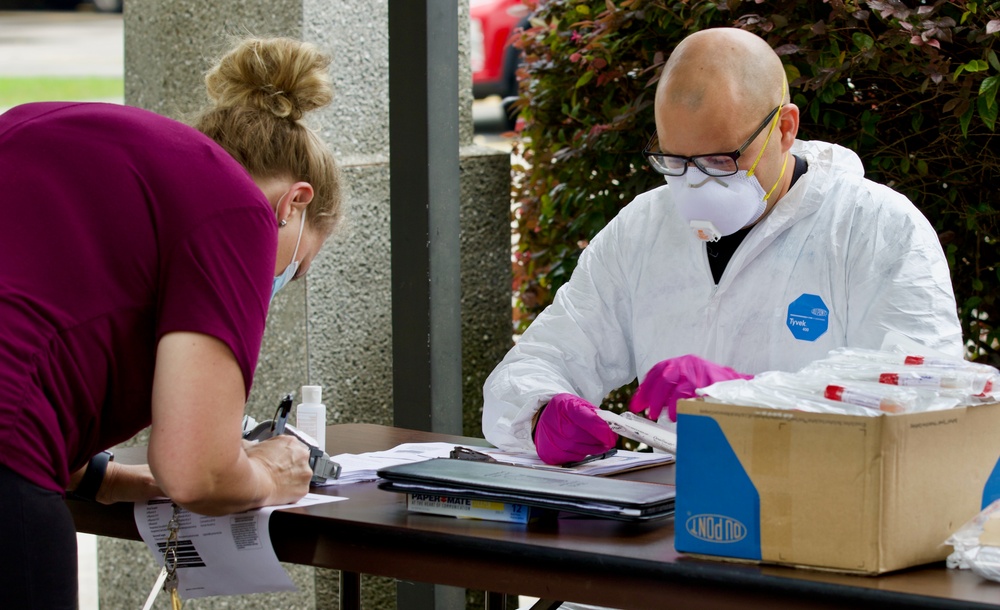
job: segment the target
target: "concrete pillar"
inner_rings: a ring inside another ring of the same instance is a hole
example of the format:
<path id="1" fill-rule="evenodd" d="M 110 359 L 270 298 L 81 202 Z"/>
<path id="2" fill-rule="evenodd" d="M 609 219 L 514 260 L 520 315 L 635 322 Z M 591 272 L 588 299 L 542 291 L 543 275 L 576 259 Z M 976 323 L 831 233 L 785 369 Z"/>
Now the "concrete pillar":
<path id="1" fill-rule="evenodd" d="M 195 0 L 127 0 L 125 4 L 125 102 L 183 120 L 206 102 L 202 75 L 237 36 L 287 36 L 313 42 L 332 54 L 335 97 L 332 106 L 313 117 L 313 123 L 339 159 L 345 182 L 346 222 L 312 266 L 307 279 L 287 286 L 273 303 L 247 413 L 260 420 L 271 416 L 280 396 L 307 383 L 323 385 L 329 423 L 369 422 L 390 425 L 393 419 L 389 217 L 387 0 L 218 0 L 208 3 Z M 510 175 L 508 154 L 473 145 L 471 78 L 468 57 L 468 0 L 459 0 L 460 89 L 461 227 L 464 433 L 480 437 L 481 389 L 484 379 L 510 346 Z M 100 539 L 99 552 L 101 605 L 105 608 L 141 607 L 157 573 L 151 554 L 142 543 Z M 300 592 L 186 601 L 185 608 L 264 609 L 335 609 L 338 599 L 336 572 L 286 565 Z M 366 609 L 395 608 L 395 589 L 390 578 L 363 578 L 363 602 Z M 161 595 L 156 608 L 170 607 Z"/>

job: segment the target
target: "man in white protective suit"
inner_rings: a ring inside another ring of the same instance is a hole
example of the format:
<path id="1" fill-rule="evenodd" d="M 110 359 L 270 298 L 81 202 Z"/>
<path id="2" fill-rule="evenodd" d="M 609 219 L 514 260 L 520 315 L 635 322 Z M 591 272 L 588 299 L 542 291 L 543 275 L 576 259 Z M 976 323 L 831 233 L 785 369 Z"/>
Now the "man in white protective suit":
<path id="1" fill-rule="evenodd" d="M 664 423 L 675 420 L 675 402 L 714 382 L 774 370 L 794 371 L 840 346 L 878 349 L 890 330 L 938 351 L 961 358 L 963 345 L 948 265 L 936 234 L 924 216 L 903 195 L 864 178 L 862 163 L 856 153 L 831 143 L 796 140 L 800 110 L 791 103 L 782 62 L 762 38 L 740 29 L 720 28 L 694 32 L 678 45 L 663 68 L 655 96 L 656 134 L 643 154 L 668 183 L 637 197 L 591 241 L 582 254 L 574 274 L 487 379 L 484 388 L 483 431 L 486 439 L 502 449 L 535 449 L 542 460 L 558 465 L 611 449 L 618 440 L 595 407 L 611 391 L 637 378 L 642 381 L 628 408 Z"/>

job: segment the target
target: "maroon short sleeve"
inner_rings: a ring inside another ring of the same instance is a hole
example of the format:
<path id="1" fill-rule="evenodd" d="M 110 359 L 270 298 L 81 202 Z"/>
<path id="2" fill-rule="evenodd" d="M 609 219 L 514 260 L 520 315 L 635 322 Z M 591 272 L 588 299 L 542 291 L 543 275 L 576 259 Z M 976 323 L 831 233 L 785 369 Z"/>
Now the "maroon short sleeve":
<path id="1" fill-rule="evenodd" d="M 219 213 L 191 232 L 168 252 L 162 262 L 157 340 L 167 333 L 180 331 L 197 332 L 216 337 L 230 347 L 242 370 L 247 394 L 250 390 L 265 324 L 269 295 L 261 286 L 269 288 L 274 274 L 274 252 L 276 248 L 276 221 L 263 209 L 250 212 L 244 208 Z M 247 243 L 260 244 L 260 248 L 246 248 Z"/>
<path id="2" fill-rule="evenodd" d="M 0 207 L 5 206 L 6 221 L 0 224 L 0 443 L 0 464 L 48 490 L 64 490 L 71 471 L 84 465 L 93 453 L 128 439 L 150 423 L 157 343 L 164 334 L 177 331 L 198 332 L 218 338 L 230 347 L 241 369 L 246 393 L 250 389 L 262 338 L 275 265 L 277 230 L 273 209 L 246 169 L 214 142 L 189 126 L 141 109 L 108 104 L 45 102 L 20 106 L 0 115 Z"/>

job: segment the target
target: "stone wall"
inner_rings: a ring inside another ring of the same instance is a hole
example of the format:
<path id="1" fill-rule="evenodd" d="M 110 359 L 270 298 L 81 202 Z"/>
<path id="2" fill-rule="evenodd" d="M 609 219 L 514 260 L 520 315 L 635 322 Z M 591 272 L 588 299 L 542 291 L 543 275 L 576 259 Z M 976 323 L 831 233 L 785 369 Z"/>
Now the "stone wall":
<path id="1" fill-rule="evenodd" d="M 149 0 L 128 0 L 125 5 L 125 102 L 183 120 L 206 102 L 202 75 L 236 38 L 248 35 L 287 36 L 313 42 L 333 55 L 334 103 L 314 118 L 314 126 L 330 145 L 343 169 L 347 220 L 313 264 L 308 277 L 285 288 L 273 302 L 247 413 L 260 420 L 271 416 L 280 396 L 306 383 L 323 385 L 329 424 L 359 422 L 389 424 L 393 421 L 389 183 L 388 8 L 386 0 L 233 0 L 156 2 Z M 468 57 L 468 30 L 460 27 L 460 81 L 461 251 L 462 275 L 463 422 L 466 434 L 480 436 L 481 388 L 486 376 L 510 346 L 510 167 L 507 153 L 473 146 L 471 79 Z M 99 539 L 100 593 L 103 608 L 141 607 L 158 571 L 144 543 Z M 185 608 L 266 609 L 321 609 L 337 607 L 337 572 L 285 565 L 301 591 L 287 594 L 268 594 L 186 601 Z M 390 578 L 363 578 L 364 608 L 395 608 L 395 589 Z M 468 24 L 468 2 L 459 0 L 459 24 Z M 161 595 L 155 607 L 167 609 L 166 597 Z"/>

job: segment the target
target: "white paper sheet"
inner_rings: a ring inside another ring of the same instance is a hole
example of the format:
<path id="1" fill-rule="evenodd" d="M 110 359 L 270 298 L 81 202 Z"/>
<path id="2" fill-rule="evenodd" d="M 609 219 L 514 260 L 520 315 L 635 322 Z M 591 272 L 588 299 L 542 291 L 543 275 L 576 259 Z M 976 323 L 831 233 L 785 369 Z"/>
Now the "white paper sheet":
<path id="1" fill-rule="evenodd" d="M 617 473 L 664 464 L 674 463 L 675 459 L 673 454 L 661 453 L 638 452 L 626 450 L 618 450 L 614 455 L 593 461 L 577 466 L 569 467 L 549 465 L 545 463 L 533 453 L 521 453 L 488 449 L 473 448 L 494 458 L 497 462 L 522 465 L 544 470 L 564 471 L 596 476 Z"/>
<path id="2" fill-rule="evenodd" d="M 394 465 L 422 461 L 435 458 L 447 457 L 456 445 L 450 443 L 436 442 L 427 443 L 405 443 L 388 450 L 355 454 L 340 454 L 330 457 L 334 461 L 341 465 L 341 473 L 339 479 L 328 479 L 325 485 L 340 485 L 364 481 L 372 481 L 377 479 L 376 471 L 382 468 Z"/>
<path id="3" fill-rule="evenodd" d="M 180 528 L 178 534 L 178 590 L 182 599 L 192 599 L 201 597 L 295 590 L 295 586 L 277 559 L 269 536 L 268 525 L 271 513 L 276 509 L 299 507 L 348 499 L 311 493 L 295 504 L 267 507 L 219 517 L 203 516 L 181 509 L 179 516 Z M 168 533 L 168 525 L 173 511 L 171 501 L 165 497 L 135 504 L 134 515 L 141 536 L 151 550 L 159 565 L 163 566 L 163 549 Z"/>
<path id="4" fill-rule="evenodd" d="M 341 454 L 332 456 L 332 460 L 338 462 L 342 468 L 339 479 L 328 479 L 324 485 L 340 485 L 377 479 L 377 470 L 394 465 L 448 457 L 453 449 L 459 445 L 441 442 L 424 443 L 405 443 L 388 450 L 358 454 Z M 600 475 L 673 462 L 675 457 L 671 454 L 638 452 L 620 450 L 613 456 L 568 469 L 545 464 L 534 453 L 505 451 L 488 447 L 468 446 L 468 448 L 487 455 L 499 462 L 523 465 L 541 469 L 567 470 L 583 474 Z"/>

